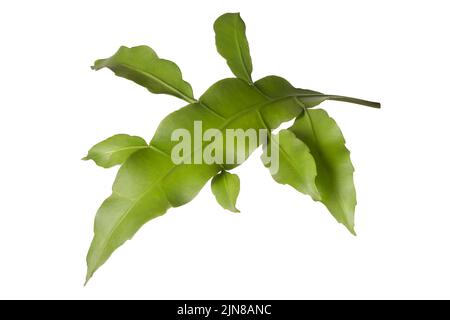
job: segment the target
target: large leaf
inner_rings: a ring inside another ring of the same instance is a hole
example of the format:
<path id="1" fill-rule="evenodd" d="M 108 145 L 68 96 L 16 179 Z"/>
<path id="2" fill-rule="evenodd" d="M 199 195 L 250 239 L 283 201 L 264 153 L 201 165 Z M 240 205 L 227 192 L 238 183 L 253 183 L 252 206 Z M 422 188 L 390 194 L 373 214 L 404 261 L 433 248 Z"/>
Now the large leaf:
<path id="1" fill-rule="evenodd" d="M 181 72 L 178 66 L 174 63 L 168 60 L 160 59 L 157 55 L 154 50 L 147 46 L 139 46 L 130 48 L 123 46 L 110 58 L 97 60 L 92 68 L 96 71 L 106 67 L 112 70 L 117 76 L 125 78 L 147 88 L 150 92 L 160 94 L 162 93 L 172 95 L 182 99 L 190 103 L 195 102 L 190 84 L 183 80 Z"/>
<path id="2" fill-rule="evenodd" d="M 143 138 L 136 136 L 132 136 L 125 134 L 117 134 L 93 146 L 89 151 L 87 156 L 82 159 L 85 160 L 93 160 L 98 165 L 105 168 L 109 168 L 116 165 L 121 164 L 132 154 L 137 151 L 148 147 L 147 142 Z"/>
<path id="3" fill-rule="evenodd" d="M 184 128 L 194 136 L 194 121 L 201 121 L 204 129 L 215 128 L 224 133 L 228 129 L 261 129 L 277 127 L 281 122 L 295 118 L 303 110 L 295 100 L 295 96 L 273 98 L 269 98 L 263 93 L 264 88 L 277 79 L 263 79 L 255 84 L 258 88 L 237 78 L 221 80 L 207 90 L 197 103 L 186 106 L 166 117 L 159 126 L 148 148 L 134 153 L 121 167 L 113 187 L 113 193 L 103 204 L 98 211 L 95 223 L 95 235 L 87 257 L 88 267 L 87 280 L 104 263 L 116 248 L 132 237 L 137 230 L 147 221 L 164 213 L 168 208 L 180 206 L 192 200 L 208 180 L 222 170 L 222 166 L 215 164 L 174 164 L 171 157 L 172 149 L 178 142 L 171 139 L 174 130 Z M 192 141 L 191 153 L 184 155 L 185 160 L 191 159 L 195 149 L 195 141 Z M 249 145 L 245 145 L 247 157 L 252 151 Z M 234 167 L 238 164 L 231 164 L 226 167 Z"/>
<path id="4" fill-rule="evenodd" d="M 239 194 L 240 188 L 240 181 L 238 175 L 234 174 L 225 171 L 224 170 L 212 179 L 211 184 L 211 188 L 214 195 L 218 203 L 225 209 L 229 210 L 233 212 L 240 212 L 236 207 L 237 198 Z"/>
<path id="5" fill-rule="evenodd" d="M 273 179 L 281 184 L 287 184 L 299 191 L 310 196 L 315 200 L 320 200 L 320 195 L 315 183 L 316 174 L 316 167 L 315 162 L 307 146 L 300 140 L 290 130 L 281 130 L 278 134 L 270 138 L 261 158 L 265 166 L 270 168 Z"/>
<path id="6" fill-rule="evenodd" d="M 303 115 L 296 120 L 292 127 L 289 128 L 294 134 L 308 146 L 315 160 L 317 168 L 317 173 L 316 184 L 321 196 L 321 200 L 336 219 L 339 222 L 343 224 L 354 234 L 354 214 L 356 203 L 356 194 L 353 179 L 354 168 L 350 159 L 350 154 L 346 147 L 344 138 L 339 128 L 336 123 L 324 110 L 318 109 L 308 109 Z"/>
<path id="7" fill-rule="evenodd" d="M 226 13 L 218 18 L 214 24 L 216 44 L 217 49 L 221 56 L 225 58 L 229 67 L 235 76 L 250 83 L 252 82 L 251 74 L 252 72 L 252 63 L 247 39 L 245 33 L 245 23 L 241 18 L 239 13 Z"/>
<path id="8" fill-rule="evenodd" d="M 227 129 L 255 130 L 276 128 L 283 122 L 293 119 L 302 113 L 304 109 L 302 103 L 303 93 L 271 96 L 268 89 L 280 86 L 279 82 L 288 83 L 284 79 L 277 77 L 268 77 L 257 81 L 254 85 L 237 78 L 221 80 L 208 89 L 197 102 L 186 106 L 170 114 L 161 122 L 148 148 L 136 152 L 121 166 L 113 187 L 113 194 L 101 205 L 96 217 L 94 229 L 95 235 L 90 247 L 87 259 L 88 266 L 87 279 L 109 258 L 113 251 L 134 235 L 140 227 L 148 221 L 166 212 L 168 208 L 181 206 L 192 200 L 208 180 L 224 169 L 236 167 L 239 163 L 219 165 L 214 164 L 174 163 L 171 156 L 174 148 L 179 142 L 172 140 L 172 133 L 178 129 L 185 129 L 194 137 L 195 123 L 201 120 L 203 131 L 212 128 L 219 130 L 224 136 Z M 240 150 L 234 150 L 234 153 L 244 154 L 247 158 L 257 146 L 246 145 Z M 199 148 L 192 138 L 190 152 L 182 156 L 187 162 Z M 224 156 L 230 152 L 224 143 Z M 208 143 L 203 143 L 200 148 L 204 149 Z M 240 145 L 233 145 L 234 149 Z"/>

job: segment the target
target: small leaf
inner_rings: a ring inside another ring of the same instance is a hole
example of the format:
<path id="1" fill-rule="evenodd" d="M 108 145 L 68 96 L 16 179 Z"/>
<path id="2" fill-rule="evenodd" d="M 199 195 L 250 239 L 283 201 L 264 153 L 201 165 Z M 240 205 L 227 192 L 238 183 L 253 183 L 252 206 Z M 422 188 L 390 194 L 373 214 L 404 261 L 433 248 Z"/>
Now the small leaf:
<path id="1" fill-rule="evenodd" d="M 239 194 L 240 188 L 240 182 L 239 178 L 236 174 L 232 174 L 225 171 L 223 171 L 214 177 L 211 182 L 211 188 L 214 195 L 218 203 L 225 209 L 229 210 L 233 212 L 240 212 L 236 207 L 237 198 Z"/>
<path id="2" fill-rule="evenodd" d="M 82 159 L 85 160 L 93 160 L 98 165 L 105 168 L 109 168 L 116 165 L 121 164 L 132 154 L 138 150 L 145 148 L 148 148 L 148 144 L 143 138 L 124 134 L 117 134 L 93 146 L 89 151 L 87 156 Z"/>
<path id="3" fill-rule="evenodd" d="M 217 49 L 220 55 L 226 59 L 228 65 L 235 76 L 244 80 L 251 84 L 252 81 L 251 75 L 252 71 L 252 63 L 247 39 L 245 33 L 245 23 L 241 18 L 239 13 L 226 13 L 218 18 L 214 24 L 216 44 Z"/>
<path id="4" fill-rule="evenodd" d="M 122 46 L 111 58 L 97 60 L 92 68 L 96 71 L 106 67 L 113 71 L 117 76 L 125 78 L 147 88 L 150 92 L 158 94 L 167 94 L 175 96 L 184 100 L 190 103 L 195 102 L 190 84 L 183 80 L 181 72 L 178 66 L 171 61 L 162 59 L 158 57 L 154 50 L 147 46 L 139 46 L 130 48 Z"/>
<path id="5" fill-rule="evenodd" d="M 344 138 L 339 128 L 334 120 L 322 109 L 309 109 L 301 117 L 296 120 L 293 126 L 289 128 L 294 134 L 308 146 L 315 160 L 317 168 L 317 174 L 316 183 L 321 196 L 321 200 L 337 220 L 348 228 L 350 232 L 354 234 L 354 214 L 356 203 L 356 194 L 353 179 L 353 175 L 354 169 L 350 159 L 350 154 L 346 147 Z"/>
<path id="6" fill-rule="evenodd" d="M 316 174 L 316 167 L 315 162 L 307 146 L 300 140 L 290 130 L 281 130 L 277 135 L 270 138 L 261 158 L 265 166 L 271 169 L 271 173 L 275 181 L 281 184 L 287 184 L 299 191 L 310 196 L 315 200 L 320 200 L 320 195 L 315 183 Z M 278 165 L 274 164 L 274 161 L 278 161 Z M 277 158 L 274 153 L 278 154 Z"/>
<path id="7" fill-rule="evenodd" d="M 283 79 L 270 77 L 257 81 L 254 85 L 237 78 L 224 79 L 212 85 L 200 98 L 198 102 L 186 106 L 168 115 L 158 127 L 148 147 L 133 153 L 123 164 L 114 183 L 112 195 L 103 203 L 97 213 L 95 224 L 95 233 L 88 255 L 88 267 L 87 280 L 108 259 L 115 250 L 134 235 L 142 225 L 165 212 L 170 208 L 183 205 L 192 200 L 205 184 L 223 168 L 230 169 L 238 165 L 225 163 L 221 166 L 216 164 L 175 164 L 171 157 L 172 150 L 179 142 L 172 140 L 172 133 L 178 129 L 184 129 L 193 138 L 195 134 L 195 121 L 201 121 L 203 129 L 216 128 L 225 136 L 227 129 L 256 130 L 278 127 L 281 123 L 293 119 L 303 112 L 304 108 L 297 102 L 297 95 L 303 94 L 281 91 L 272 97 L 266 93 L 266 89 L 276 87 L 280 81 L 287 82 Z M 256 147 L 245 143 L 244 150 L 235 150 L 235 154 L 245 154 L 247 158 Z M 190 139 L 190 152 L 182 158 L 191 159 L 195 150 L 195 139 Z M 230 150 L 224 146 L 223 155 L 227 154 Z"/>

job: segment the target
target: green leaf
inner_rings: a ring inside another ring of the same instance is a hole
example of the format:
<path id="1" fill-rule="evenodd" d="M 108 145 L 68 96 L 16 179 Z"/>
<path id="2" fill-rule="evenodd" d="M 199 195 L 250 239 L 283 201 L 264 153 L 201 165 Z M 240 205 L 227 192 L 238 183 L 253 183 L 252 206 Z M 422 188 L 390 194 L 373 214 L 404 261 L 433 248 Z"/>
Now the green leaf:
<path id="1" fill-rule="evenodd" d="M 198 164 L 190 163 L 174 164 L 171 157 L 172 150 L 180 142 L 172 140 L 172 133 L 178 129 L 185 129 L 194 137 L 195 121 L 202 121 L 203 131 L 211 128 L 218 129 L 224 136 L 227 129 L 255 130 L 276 128 L 283 122 L 293 119 L 302 113 L 304 109 L 298 99 L 303 93 L 291 93 L 284 95 L 277 95 L 273 98 L 269 96 L 267 89 L 279 86 L 278 82 L 287 80 L 276 77 L 268 77 L 257 81 L 254 85 L 237 78 L 224 79 L 211 86 L 200 98 L 198 102 L 186 106 L 170 114 L 161 122 L 148 148 L 136 152 L 121 166 L 113 187 L 113 193 L 101 206 L 97 214 L 94 229 L 95 234 L 87 258 L 88 267 L 87 280 L 109 258 L 113 251 L 134 235 L 140 227 L 148 221 L 163 214 L 171 207 L 177 207 L 187 203 L 193 199 L 208 180 L 222 170 L 236 167 L 239 163 L 221 165 L 215 164 Z M 245 154 L 246 159 L 257 147 L 246 144 L 243 149 L 233 149 L 235 154 Z M 197 150 L 194 139 L 192 139 L 189 153 L 183 155 L 184 160 L 193 160 L 193 153 Z M 223 150 L 224 157 L 231 151 L 224 144 Z M 203 149 L 208 143 L 204 143 L 199 147 Z"/>
<path id="2" fill-rule="evenodd" d="M 223 171 L 214 177 L 211 182 L 211 188 L 214 195 L 218 203 L 225 209 L 229 210 L 233 212 L 240 212 L 236 207 L 237 198 L 239 194 L 240 188 L 240 182 L 239 178 L 236 174 L 232 174 L 225 171 Z"/>
<path id="3" fill-rule="evenodd" d="M 198 103 L 188 105 L 168 115 L 160 124 L 148 148 L 135 153 L 121 166 L 113 187 L 113 193 L 103 204 L 98 211 L 95 223 L 95 235 L 87 257 L 88 267 L 87 280 L 109 257 L 113 251 L 133 236 L 136 231 L 146 222 L 164 213 L 168 208 L 180 206 L 192 200 L 208 180 L 224 168 L 232 168 L 238 165 L 198 164 L 174 164 L 171 157 L 172 149 L 180 142 L 172 140 L 172 133 L 177 129 L 185 129 L 194 137 L 194 121 L 202 121 L 203 129 L 216 128 L 224 134 L 227 129 L 264 129 L 268 126 L 272 128 L 299 115 L 302 109 L 295 100 L 295 96 L 269 98 L 263 93 L 264 85 L 256 86 L 278 80 L 263 79 L 253 86 L 237 78 L 220 80 L 203 94 Z M 193 140 L 190 152 L 182 157 L 186 160 L 192 159 L 193 154 L 197 149 Z M 237 150 L 238 153 L 245 153 L 247 158 L 254 150 L 245 144 L 245 150 Z M 224 145 L 224 156 L 230 151 Z M 206 147 L 205 142 L 201 147 Z"/>
<path id="4" fill-rule="evenodd" d="M 188 105 L 168 115 L 160 124 L 148 146 L 137 140 L 124 144 L 125 148 L 137 146 L 141 149 L 129 153 L 113 152 L 111 158 L 105 155 L 111 148 L 111 141 L 101 143 L 87 156 L 106 166 L 123 162 L 112 188 L 112 194 L 103 203 L 95 216 L 94 235 L 87 257 L 87 281 L 115 250 L 134 235 L 145 223 L 165 213 L 169 208 L 181 206 L 191 201 L 211 178 L 217 176 L 212 183 L 215 195 L 223 202 L 224 193 L 220 183 L 226 173 L 218 173 L 238 166 L 241 162 L 197 162 L 196 156 L 199 151 L 206 150 L 218 141 L 220 152 L 214 154 L 223 160 L 232 153 L 244 156 L 244 160 L 263 142 L 258 139 L 257 145 L 241 144 L 229 146 L 218 139 L 231 129 L 248 130 L 275 129 L 283 122 L 298 118 L 291 130 L 298 139 L 293 139 L 289 132 L 281 131 L 279 144 L 284 153 L 280 172 L 273 177 L 319 199 L 312 182 L 315 172 L 306 147 L 300 140 L 306 144 L 315 160 L 317 173 L 316 183 L 321 199 L 337 219 L 353 231 L 354 193 L 352 178 L 353 169 L 340 132 L 335 123 L 321 110 L 307 110 L 326 100 L 336 100 L 378 107 L 377 103 L 346 97 L 322 94 L 316 91 L 295 88 L 282 78 L 273 76 L 264 78 L 253 84 L 251 79 L 252 65 L 245 33 L 245 26 L 238 14 L 225 14 L 215 22 L 216 42 L 219 53 L 224 56 L 237 78 L 221 80 L 210 87 L 198 101 L 194 99 L 190 85 L 183 80 L 179 68 L 170 61 L 159 59 L 151 48 L 144 46 L 131 48 L 121 47 L 115 55 L 108 59 L 98 60 L 92 69 L 110 68 L 117 75 L 133 81 L 145 87 L 151 92 L 170 94 L 188 101 Z M 180 141 L 172 140 L 174 132 L 182 129 L 190 138 L 181 154 L 181 162 L 174 161 Z M 195 134 L 199 121 L 204 132 L 209 129 L 215 129 L 216 135 L 205 141 L 197 141 Z M 225 206 L 235 210 L 236 181 Z"/>
<path id="5" fill-rule="evenodd" d="M 250 83 L 252 82 L 251 74 L 252 72 L 252 63 L 247 39 L 245 33 L 245 23 L 241 18 L 239 13 L 226 13 L 218 18 L 214 24 L 216 44 L 217 49 L 221 56 L 225 58 L 229 67 L 235 76 Z"/>
<path id="6" fill-rule="evenodd" d="M 265 166 L 270 168 L 273 179 L 281 184 L 287 184 L 299 191 L 310 196 L 315 200 L 320 200 L 320 195 L 315 183 L 316 175 L 316 167 L 314 159 L 311 154 L 308 147 L 289 130 L 282 130 L 276 135 L 271 137 L 265 147 L 261 158 Z M 279 155 L 275 157 L 274 153 Z"/>
<path id="7" fill-rule="evenodd" d="M 354 214 L 356 203 L 356 194 L 353 179 L 354 168 L 350 159 L 350 154 L 346 147 L 344 138 L 339 128 L 334 120 L 322 109 L 307 110 L 307 112 L 296 120 L 293 126 L 289 128 L 294 134 L 308 146 L 315 160 L 317 168 L 317 173 L 316 184 L 321 196 L 321 200 L 336 219 L 339 222 L 343 224 L 354 234 Z"/>
<path id="8" fill-rule="evenodd" d="M 130 48 L 123 46 L 110 58 L 97 60 L 92 68 L 96 71 L 106 67 L 113 71 L 117 76 L 125 78 L 134 82 L 148 89 L 150 92 L 158 94 L 168 94 L 182 99 L 190 103 L 195 102 L 190 84 L 183 80 L 181 72 L 178 66 L 174 63 L 168 60 L 160 59 L 154 51 L 154 50 L 147 46 L 139 46 Z"/>
<path id="9" fill-rule="evenodd" d="M 132 154 L 137 151 L 144 148 L 148 148 L 148 144 L 143 138 L 136 136 L 132 136 L 124 134 L 117 134 L 93 146 L 89 151 L 87 156 L 82 159 L 85 160 L 93 160 L 98 165 L 105 168 L 109 168 L 122 163 Z"/>

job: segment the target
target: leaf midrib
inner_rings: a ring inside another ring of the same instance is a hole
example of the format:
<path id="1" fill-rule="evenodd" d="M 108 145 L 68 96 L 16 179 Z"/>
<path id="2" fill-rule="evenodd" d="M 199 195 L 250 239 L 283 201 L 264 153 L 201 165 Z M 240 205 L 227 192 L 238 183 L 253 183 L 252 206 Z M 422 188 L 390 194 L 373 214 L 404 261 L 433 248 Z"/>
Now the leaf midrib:
<path id="1" fill-rule="evenodd" d="M 165 81 L 152 74 L 148 72 L 139 70 L 130 65 L 126 63 L 120 63 L 120 65 L 139 74 L 149 77 L 163 86 L 171 90 L 175 91 L 178 96 L 189 103 L 195 103 L 198 101 L 192 97 L 190 97 L 185 94 L 177 88 L 171 85 Z"/>
<path id="2" fill-rule="evenodd" d="M 125 151 L 131 149 L 142 149 L 149 148 L 149 146 L 145 145 L 147 146 L 133 146 L 125 147 L 117 149 L 104 152 L 104 154 L 105 154 L 109 155 L 116 152 L 120 152 Z"/>
<path id="3" fill-rule="evenodd" d="M 245 60 L 243 54 L 240 41 L 239 41 L 237 33 L 237 27 L 233 28 L 234 33 L 234 37 L 238 51 L 241 63 L 243 66 L 245 71 L 248 78 L 249 79 L 245 79 L 251 83 L 252 83 L 252 81 L 250 69 L 247 65 Z M 241 18 L 237 15 L 235 20 L 235 24 L 238 24 L 239 20 L 237 19 Z"/>

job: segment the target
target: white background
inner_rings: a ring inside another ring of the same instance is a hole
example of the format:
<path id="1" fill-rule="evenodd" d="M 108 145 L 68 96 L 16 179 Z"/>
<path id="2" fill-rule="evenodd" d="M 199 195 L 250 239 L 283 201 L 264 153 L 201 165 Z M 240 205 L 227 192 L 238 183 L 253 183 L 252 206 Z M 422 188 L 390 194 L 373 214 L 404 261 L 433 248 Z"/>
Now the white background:
<path id="1" fill-rule="evenodd" d="M 197 1 L 15 1 L 0 1 L 0 144 L 0 298 L 255 298 L 450 298 L 450 282 L 449 139 L 450 9 L 449 1 Z M 177 62 L 198 97 L 212 83 L 231 74 L 222 58 L 216 53 L 212 23 L 221 13 L 240 11 L 246 23 L 256 79 L 271 74 L 283 76 L 296 86 L 379 101 L 381 110 L 335 102 L 322 104 L 343 128 L 356 170 L 355 181 L 358 193 L 356 237 L 351 236 L 342 225 L 337 224 L 323 206 L 287 187 L 275 183 L 259 160 L 259 151 L 237 171 L 241 178 L 241 193 L 237 203 L 242 214 L 228 213 L 215 203 L 208 184 L 194 201 L 147 224 L 106 263 L 84 289 L 85 257 L 92 235 L 93 221 L 97 207 L 109 193 L 117 168 L 106 170 L 80 160 L 93 144 L 116 133 L 136 134 L 150 139 L 162 117 L 184 105 L 176 98 L 150 94 L 144 89 L 105 70 L 97 73 L 88 69 L 95 59 L 111 56 L 120 45 L 150 45 L 163 57 Z"/>

